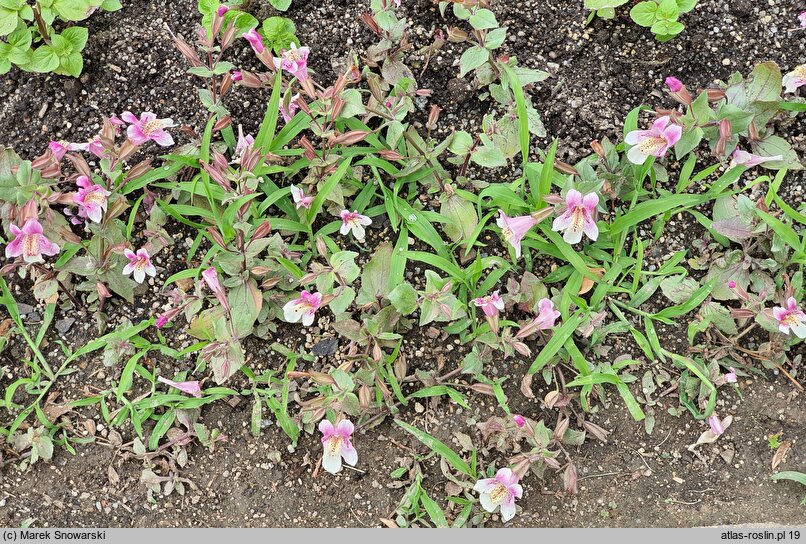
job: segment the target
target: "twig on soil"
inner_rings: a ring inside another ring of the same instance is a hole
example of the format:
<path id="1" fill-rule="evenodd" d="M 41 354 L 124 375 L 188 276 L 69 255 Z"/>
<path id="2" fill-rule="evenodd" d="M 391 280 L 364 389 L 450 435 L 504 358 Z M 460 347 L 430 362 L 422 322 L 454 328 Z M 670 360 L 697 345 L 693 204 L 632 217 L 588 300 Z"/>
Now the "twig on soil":
<path id="1" fill-rule="evenodd" d="M 655 446 L 654 447 L 654 448 L 658 448 L 662 445 L 668 440 L 672 433 L 672 430 L 670 430 L 666 437 L 658 444 Z"/>
<path id="2" fill-rule="evenodd" d="M 632 474 L 628 471 L 620 471 L 618 472 L 610 472 L 594 474 L 587 475 L 578 477 L 577 480 L 582 480 L 601 477 L 621 475 Z"/>

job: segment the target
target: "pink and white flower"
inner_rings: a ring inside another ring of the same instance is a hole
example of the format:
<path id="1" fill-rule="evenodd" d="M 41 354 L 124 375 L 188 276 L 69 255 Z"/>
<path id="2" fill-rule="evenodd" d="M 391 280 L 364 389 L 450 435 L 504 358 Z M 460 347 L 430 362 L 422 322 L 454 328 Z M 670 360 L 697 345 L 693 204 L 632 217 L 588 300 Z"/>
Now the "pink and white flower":
<path id="1" fill-rule="evenodd" d="M 806 29 L 806 11 L 803 11 L 805 12 L 801 12 L 798 16 L 798 19 L 800 23 L 800 28 L 802 29 Z"/>
<path id="2" fill-rule="evenodd" d="M 274 63 L 276 68 L 284 70 L 296 78 L 300 83 L 304 83 L 309 77 L 307 70 L 307 61 L 310 51 L 309 47 L 303 47 L 297 48 L 295 44 L 291 43 L 291 49 L 282 51 L 280 58 L 274 58 Z"/>
<path id="3" fill-rule="evenodd" d="M 806 314 L 798 308 L 797 303 L 794 297 L 789 297 L 784 307 L 773 307 L 772 312 L 774 317 L 778 322 L 780 332 L 789 335 L 792 331 L 798 338 L 806 338 Z"/>
<path id="4" fill-rule="evenodd" d="M 156 379 L 161 383 L 163 383 L 180 390 L 185 393 L 193 396 L 200 399 L 202 395 L 200 385 L 198 381 L 192 381 L 176 382 L 160 376 Z"/>
<path id="5" fill-rule="evenodd" d="M 233 164 L 240 164 L 243 158 L 245 153 L 253 148 L 255 140 L 251 134 L 244 135 L 243 130 L 241 125 L 238 126 L 238 138 L 234 152 L 234 159 L 230 162 Z"/>
<path id="6" fill-rule="evenodd" d="M 633 130 L 626 135 L 625 142 L 632 146 L 627 155 L 632 164 L 643 165 L 649 156 L 662 157 L 667 153 L 668 149 L 677 143 L 682 135 L 682 126 L 671 123 L 670 116 L 663 116 L 655 120 L 650 130 Z"/>
<path id="7" fill-rule="evenodd" d="M 599 231 L 594 216 L 599 200 L 597 193 L 590 193 L 583 196 L 578 190 L 572 189 L 566 195 L 566 211 L 554 220 L 551 230 L 558 231 L 564 231 L 563 239 L 570 244 L 576 244 L 582 240 L 583 232 L 593 241 L 597 240 Z"/>
<path id="8" fill-rule="evenodd" d="M 521 254 L 521 243 L 527 232 L 539 222 L 530 215 L 514 217 L 509 217 L 501 210 L 499 210 L 499 217 L 496 224 L 501 228 L 502 234 L 506 242 L 514 248 L 516 260 L 520 258 Z"/>
<path id="9" fill-rule="evenodd" d="M 172 137 L 165 129 L 176 126 L 172 119 L 168 118 L 164 119 L 157 119 L 156 114 L 149 112 L 142 113 L 139 119 L 132 113 L 126 110 L 121 116 L 122 120 L 130 124 L 127 130 L 128 139 L 135 145 L 139 146 L 151 140 L 163 147 L 174 145 L 174 141 Z"/>
<path id="10" fill-rule="evenodd" d="M 61 161 L 69 150 L 70 151 L 85 150 L 88 144 L 80 144 L 70 143 L 61 139 L 60 141 L 51 141 L 48 146 L 55 157 L 57 161 Z"/>
<path id="11" fill-rule="evenodd" d="M 734 367 L 729 367 L 729 372 L 723 375 L 724 379 L 726 383 L 737 383 L 737 375 Z"/>
<path id="12" fill-rule="evenodd" d="M 283 118 L 284 122 L 288 123 L 295 115 L 299 108 L 297 101 L 300 97 L 299 92 L 291 97 L 287 109 L 282 100 L 279 104 L 279 110 Z"/>
<path id="13" fill-rule="evenodd" d="M 500 468 L 494 478 L 481 479 L 476 482 L 474 490 L 480 493 L 480 502 L 483 508 L 488 512 L 493 513 L 500 507 L 501 514 L 504 522 L 508 521 L 513 518 L 516 512 L 515 501 L 516 498 L 521 498 L 523 493 L 523 487 L 518 483 L 519 477 L 509 468 Z"/>
<path id="14" fill-rule="evenodd" d="M 284 318 L 288 323 L 296 323 L 302 321 L 303 326 L 309 326 L 313 324 L 315 317 L 315 313 L 321 305 L 323 297 L 321 293 L 311 293 L 304 289 L 300 294 L 299 298 L 291 300 L 283 306 Z"/>
<path id="15" fill-rule="evenodd" d="M 343 222 L 339 232 L 344 235 L 351 231 L 356 240 L 363 241 L 365 237 L 365 231 L 364 227 L 370 225 L 372 222 L 371 218 L 360 214 L 356 211 L 351 212 L 345 209 L 341 211 L 340 215 Z"/>
<path id="16" fill-rule="evenodd" d="M 124 268 L 122 272 L 125 276 L 133 273 L 134 278 L 137 283 L 142 283 L 145 279 L 146 274 L 152 277 L 156 277 L 156 269 L 151 262 L 148 251 L 144 248 L 139 249 L 136 253 L 127 248 L 124 252 L 125 257 L 129 259 L 129 263 Z"/>
<path id="17" fill-rule="evenodd" d="M 111 193 L 102 186 L 98 184 L 93 184 L 87 176 L 81 176 L 75 181 L 80 190 L 73 197 L 73 202 L 78 205 L 78 216 L 82 218 L 87 218 L 96 223 L 100 223 L 104 214 L 107 210 L 107 198 Z"/>
<path id="18" fill-rule="evenodd" d="M 22 229 L 13 224 L 10 224 L 10 231 L 15 236 L 14 240 L 7 244 L 5 251 L 6 258 L 14 258 L 21 255 L 26 263 L 31 263 L 44 262 L 43 255 L 52 256 L 57 254 L 60 250 L 59 246 L 51 242 L 45 235 L 41 223 L 35 218 L 27 220 Z"/>
<path id="19" fill-rule="evenodd" d="M 753 154 L 738 148 L 734 150 L 732 155 L 731 168 L 737 165 L 742 165 L 750 168 L 771 161 L 783 161 L 783 155 L 767 156 L 762 156 Z"/>
<path id="20" fill-rule="evenodd" d="M 318 427 L 323 436 L 321 440 L 324 449 L 322 463 L 323 469 L 332 474 L 336 474 L 342 470 L 342 460 L 351 466 L 355 466 L 358 460 L 358 453 L 351 443 L 351 437 L 354 431 L 354 425 L 349 420 L 345 419 L 339 422 L 335 426 L 329 421 L 323 418 Z"/>
<path id="21" fill-rule="evenodd" d="M 310 208 L 314 198 L 313 196 L 306 196 L 303 190 L 294 185 L 291 185 L 291 194 L 297 210 L 302 207 L 306 208 Z"/>
<path id="22" fill-rule="evenodd" d="M 560 312 L 556 310 L 552 301 L 547 298 L 543 298 L 538 303 L 538 315 L 520 329 L 516 335 L 517 339 L 525 338 L 539 331 L 551 329 L 555 326 L 556 320 L 561 316 Z"/>
<path id="23" fill-rule="evenodd" d="M 790 72 L 784 75 L 782 82 L 786 93 L 794 93 L 799 88 L 806 85 L 806 63 L 798 66 Z"/>
<path id="24" fill-rule="evenodd" d="M 243 37 L 248 41 L 256 54 L 260 55 L 265 49 L 262 36 L 254 29 L 250 29 L 248 32 L 244 33 Z"/>
<path id="25" fill-rule="evenodd" d="M 500 296 L 499 291 L 495 291 L 490 295 L 473 299 L 474 306 L 481 308 L 486 316 L 491 317 L 498 315 L 500 311 L 503 311 L 505 306 L 503 300 Z"/>

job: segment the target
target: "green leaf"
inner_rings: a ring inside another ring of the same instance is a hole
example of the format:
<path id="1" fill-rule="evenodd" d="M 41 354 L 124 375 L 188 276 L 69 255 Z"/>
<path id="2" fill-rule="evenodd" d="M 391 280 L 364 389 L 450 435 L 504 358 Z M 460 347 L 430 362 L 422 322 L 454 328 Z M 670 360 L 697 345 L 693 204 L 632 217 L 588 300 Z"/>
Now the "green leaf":
<path id="1" fill-rule="evenodd" d="M 66 21 L 79 21 L 85 19 L 87 16 L 89 6 L 87 2 L 83 2 L 74 0 L 53 0 L 51 8 L 55 11 L 57 15 Z"/>
<path id="2" fill-rule="evenodd" d="M 287 11 L 291 4 L 291 0 L 270 0 L 270 4 L 279 11 Z"/>
<path id="3" fill-rule="evenodd" d="M 746 86 L 746 91 L 747 101 L 752 104 L 754 102 L 776 102 L 780 97 L 782 85 L 782 75 L 780 70 L 775 62 L 769 61 L 756 65 L 748 78 L 751 81 Z"/>
<path id="4" fill-rule="evenodd" d="M 677 7 L 680 13 L 686 13 L 692 10 L 697 5 L 698 0 L 677 0 Z"/>
<path id="5" fill-rule="evenodd" d="M 676 0 L 660 0 L 656 14 L 656 18 L 663 19 L 670 21 L 676 21 L 679 16 L 678 6 Z"/>
<path id="6" fill-rule="evenodd" d="M 460 72 L 459 77 L 464 77 L 469 72 L 481 66 L 489 60 L 489 51 L 479 46 L 472 46 L 465 51 L 460 58 Z"/>
<path id="7" fill-rule="evenodd" d="M 387 296 L 389 292 L 388 278 L 390 271 L 392 252 L 392 246 L 387 242 L 385 242 L 378 247 L 370 261 L 365 266 L 361 278 L 361 286 L 355 302 L 360 305 L 376 302 L 380 298 Z"/>
<path id="8" fill-rule="evenodd" d="M 411 434 L 427 447 L 441 456 L 455 469 L 471 477 L 474 476 L 468 464 L 457 454 L 449 447 L 439 440 L 416 428 L 400 420 L 394 419 L 396 424 Z"/>
<path id="9" fill-rule="evenodd" d="M 75 52 L 65 57 L 61 57 L 60 65 L 57 71 L 76 78 L 80 76 L 83 69 L 83 57 L 79 52 Z"/>
<path id="10" fill-rule="evenodd" d="M 439 212 L 448 220 L 443 226 L 444 233 L 454 242 L 459 242 L 470 238 L 478 223 L 475 206 L 470 202 L 464 199 L 460 195 L 454 193 L 443 201 Z"/>
<path id="11" fill-rule="evenodd" d="M 571 338 L 573 333 L 583 320 L 580 310 L 566 320 L 560 328 L 555 330 L 551 338 L 534 360 L 528 371 L 528 374 L 534 374 L 540 370 L 550 362 L 567 340 Z"/>
<path id="12" fill-rule="evenodd" d="M 419 297 L 416 290 L 407 282 L 405 282 L 400 284 L 392 290 L 388 297 L 390 301 L 398 312 L 404 315 L 409 315 L 415 311 L 418 306 L 417 301 Z"/>
<path id="13" fill-rule="evenodd" d="M 585 8 L 591 10 L 597 10 L 618 7 L 625 4 L 630 0 L 585 0 L 584 5 Z"/>
<path id="14" fill-rule="evenodd" d="M 498 27 L 499 25 L 493 12 L 488 9 L 479 9 L 475 14 L 470 17 L 469 21 L 475 30 L 484 30 Z"/>
<path id="15" fill-rule="evenodd" d="M 17 11 L 13 11 L 4 7 L 0 6 L 0 36 L 4 36 L 14 31 L 18 25 L 18 16 Z"/>
<path id="16" fill-rule="evenodd" d="M 42 45 L 35 50 L 31 58 L 31 62 L 28 66 L 24 67 L 30 71 L 42 73 L 51 72 L 60 66 L 60 59 L 50 46 Z"/>
<path id="17" fill-rule="evenodd" d="M 653 1 L 644 1 L 635 5 L 630 11 L 630 16 L 635 22 L 641 26 L 648 27 L 652 26 L 656 19 L 659 5 Z"/>
<path id="18" fill-rule="evenodd" d="M 77 26 L 66 28 L 60 35 L 61 37 L 69 41 L 73 47 L 73 51 L 79 51 L 83 50 L 88 39 L 88 28 Z"/>

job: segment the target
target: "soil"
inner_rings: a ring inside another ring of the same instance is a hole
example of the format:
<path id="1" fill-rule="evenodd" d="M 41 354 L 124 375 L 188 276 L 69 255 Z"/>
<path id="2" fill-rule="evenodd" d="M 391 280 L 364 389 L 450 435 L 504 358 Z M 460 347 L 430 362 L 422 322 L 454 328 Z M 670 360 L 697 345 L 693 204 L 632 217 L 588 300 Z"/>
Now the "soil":
<path id="1" fill-rule="evenodd" d="M 101 442 L 79 446 L 75 457 L 59 446 L 51 464 L 38 463 L 24 472 L 0 456 L 0 525 L 71 526 L 380 526 L 380 518 L 391 518 L 407 487 L 389 476 L 392 471 L 411 462 L 411 453 L 426 454 L 424 446 L 389 421 L 355 436 L 360 471 L 345 470 L 337 477 L 314 472 L 319 449 L 318 437 L 304 434 L 295 450 L 276 425 L 268 425 L 257 439 L 249 431 L 251 404 L 220 402 L 202 408 L 201 421 L 228 436 L 211 452 L 197 444 L 190 446 L 188 464 L 180 473 L 198 487 L 149 501 L 139 481 L 142 465 Z M 651 434 L 631 418 L 613 391 L 604 406 L 598 403 L 590 419 L 612 433 L 605 445 L 590 439 L 573 453 L 579 469 L 579 495 L 564 494 L 561 475 L 547 470 L 545 482 L 528 475 L 521 513 L 506 526 L 690 526 L 764 522 L 804 525 L 806 510 L 798 505 L 806 490 L 791 482 L 770 482 L 772 455 L 766 436 L 779 433 L 793 444 L 780 469 L 806 471 L 806 451 L 800 446 L 806 427 L 806 399 L 785 377 L 769 374 L 766 379 L 741 379 L 742 396 L 721 388 L 719 414 L 733 414 L 733 424 L 716 443 L 688 450 L 707 426 L 686 414 L 673 418 L 666 410 L 677 405 L 677 396 L 654 399 L 655 426 Z M 660 91 L 665 75 L 674 74 L 693 89 L 737 71 L 747 73 L 757 61 L 775 60 L 786 72 L 806 59 L 804 32 L 794 30 L 803 1 L 704 0 L 685 18 L 686 32 L 664 45 L 625 18 L 584 24 L 587 14 L 578 0 L 505 0 L 492 5 L 500 23 L 511 28 L 507 49 L 525 64 L 554 74 L 532 94 L 549 134 L 538 146 L 559 137 L 559 158 L 570 162 L 587 153 L 592 139 L 617 138 L 627 111 L 641 104 L 668 108 L 669 102 Z M 169 42 L 166 27 L 189 38 L 197 21 L 194 0 L 128 1 L 121 12 L 91 16 L 84 74 L 79 80 L 13 71 L 0 80 L 0 144 L 12 146 L 27 159 L 40 154 L 50 140 L 86 141 L 99 130 L 101 117 L 124 111 L 152 111 L 200 131 L 204 121 L 193 78 L 184 74 L 185 63 Z M 324 81 L 334 76 L 331 63 L 353 48 L 362 53 L 374 38 L 357 18 L 368 6 L 351 0 L 295 0 L 287 16 L 295 20 L 301 42 L 312 47 L 312 67 Z M 444 108 L 437 134 L 476 127 L 488 106 L 455 77 L 462 45 L 449 45 L 433 58 L 418 83 L 435 91 L 430 101 Z M 484 442 L 475 424 L 501 412 L 493 397 L 469 393 L 470 411 L 444 401 L 406 407 L 399 417 L 461 450 L 455 431 L 470 435 L 477 446 Z M 531 361 L 514 357 L 484 371 L 490 377 L 506 377 L 505 388 L 512 410 L 553 427 L 557 412 L 523 396 L 518 385 Z M 418 368 L 453 370 L 466 348 L 412 331 L 401 350 Z M 86 386 L 109 388 L 114 378 L 97 357 L 87 357 L 56 387 L 64 400 L 80 399 Z M 457 22 L 450 16 L 444 22 L 431 0 L 404 1 L 402 10 L 410 18 L 414 50 L 429 44 L 436 29 Z M 247 131 L 256 129 L 268 98 L 264 93 L 239 88 L 228 105 Z M 92 315 L 71 315 L 78 321 L 64 333 L 49 333 L 46 356 L 59 358 L 57 339 L 76 349 L 95 337 Z M 699 226 L 673 219 L 654 251 L 659 263 L 668 252 L 686 247 L 701 232 Z M 127 317 L 137 323 L 165 302 L 152 288 L 132 308 L 115 300 L 109 311 L 110 327 Z M 274 340 L 310 348 L 331 331 L 326 318 L 305 333 L 281 325 Z M 24 342 L 17 338 L 0 355 L 3 390 L 22 369 Z M 422 462 L 427 493 L 445 507 L 445 483 L 436 457 Z M 250 351 L 254 368 L 278 368 L 280 361 L 261 340 Z M 662 344 L 684 353 L 688 345 L 682 319 L 680 330 L 659 327 Z M 68 416 L 78 428 L 91 418 L 101 439 L 110 436 L 96 411 L 80 409 Z M 42 314 L 20 284 L 13 285 L 16 299 L 32 306 L 23 319 L 36 330 Z M 802 175 L 781 192 L 791 206 L 802 202 L 804 191 Z M 803 121 L 786 129 L 800 155 L 806 152 Z M 607 360 L 624 353 L 641 356 L 634 343 L 618 337 Z M 156 285 L 184 266 L 179 259 L 163 259 Z M 493 449 L 481 449 L 480 463 L 503 465 L 507 458 Z M 173 227 L 175 256 L 184 256 L 186 233 Z M 264 0 L 252 0 L 250 9 L 262 18 L 274 13 Z M 254 65 L 251 53 L 243 45 L 232 61 L 241 66 Z M 191 341 L 179 328 L 167 332 L 177 347 Z M 538 377 L 533 390 L 539 400 L 550 390 Z M 315 365 L 338 363 L 342 353 L 318 359 Z M 120 431 L 128 442 L 134 435 L 128 422 Z M 3 412 L 0 425 L 9 425 Z"/>

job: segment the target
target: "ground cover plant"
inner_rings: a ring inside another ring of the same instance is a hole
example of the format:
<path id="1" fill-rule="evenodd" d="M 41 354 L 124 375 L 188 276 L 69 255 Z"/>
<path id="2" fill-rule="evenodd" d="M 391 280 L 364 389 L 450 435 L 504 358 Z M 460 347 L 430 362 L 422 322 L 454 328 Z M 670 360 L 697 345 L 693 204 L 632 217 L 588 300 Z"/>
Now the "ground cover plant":
<path id="1" fill-rule="evenodd" d="M 615 430 L 601 413 L 622 413 L 625 426 L 653 439 L 658 420 L 669 417 L 693 429 L 683 451 L 697 459 L 722 455 L 724 441 L 741 423 L 734 401 L 777 375 L 786 399 L 800 395 L 806 322 L 803 281 L 806 246 L 801 173 L 804 67 L 757 58 L 751 66 L 694 86 L 681 73 L 665 73 L 654 91 L 657 105 L 634 104 L 619 122 L 620 130 L 596 134 L 570 155 L 541 118 L 541 102 L 557 89 L 555 62 L 540 65 L 512 45 L 518 30 L 501 23 L 495 4 L 452 2 L 435 7 L 440 26 L 416 47 L 405 2 L 371 0 L 356 19 L 367 43 L 334 56 L 306 43 L 301 22 L 242 3 L 200 0 L 191 27 L 168 26 L 162 39 L 179 53 L 171 77 L 193 84 L 199 122 L 120 102 L 101 117 L 87 139 L 53 137 L 34 154 L 4 148 L 0 157 L 0 198 L 5 252 L 0 289 L 6 314 L 0 326 L 0 357 L 4 357 L 0 464 L 28 474 L 97 443 L 115 452 L 103 470 L 114 487 L 129 470 L 133 487 L 150 505 L 201 494 L 208 484 L 189 475 L 199 457 L 217 458 L 228 445 L 246 438 L 214 410 L 241 406 L 252 441 L 275 440 L 264 460 L 303 468 L 297 477 L 340 483 L 372 473 L 376 487 L 398 490 L 389 509 L 370 520 L 390 526 L 478 526 L 518 522 L 542 496 L 583 496 L 589 451 L 609 443 Z M 484 107 L 475 123 L 451 128 L 428 67 L 450 54 L 451 81 Z M 678 15 L 695 9 L 695 2 L 640 2 L 629 15 L 664 41 L 681 32 Z M 766 478 L 802 483 L 796 435 L 775 435 L 769 427 Z M 391 471 L 375 471 L 379 436 L 400 449 Z M 664 246 L 673 223 L 694 226 L 683 247 Z M 436 433 L 437 414 L 450 417 L 472 412 L 471 422 Z M 72 345 L 61 338 L 79 320 L 85 324 L 86 341 Z M 78 375 L 102 379 L 71 390 L 64 385 Z M 608 503 L 596 512 L 604 524 L 618 507 Z M 585 4 L 604 18 L 617 5 Z M 680 342 L 665 342 L 669 330 L 680 331 Z M 263 97 L 244 109 L 241 96 Z M 37 515 L 16 522 L 41 523 Z"/>

